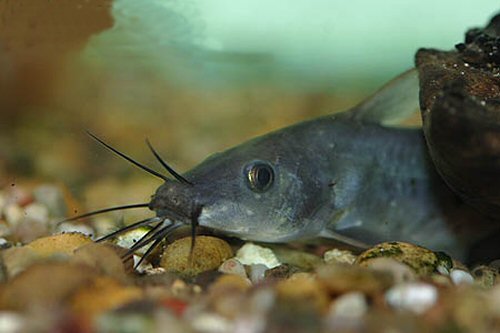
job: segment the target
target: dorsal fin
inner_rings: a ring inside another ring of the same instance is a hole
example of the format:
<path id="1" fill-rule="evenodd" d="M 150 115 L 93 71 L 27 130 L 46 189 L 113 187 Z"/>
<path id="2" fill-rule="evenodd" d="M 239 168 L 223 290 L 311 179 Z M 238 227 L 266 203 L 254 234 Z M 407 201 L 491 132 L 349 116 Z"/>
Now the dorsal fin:
<path id="1" fill-rule="evenodd" d="M 394 125 L 399 123 L 403 120 L 408 118 L 419 110 L 419 84 L 417 71 L 413 68 L 396 77 L 381 88 L 371 96 L 349 111 L 350 116 L 354 119 L 385 125 Z"/>

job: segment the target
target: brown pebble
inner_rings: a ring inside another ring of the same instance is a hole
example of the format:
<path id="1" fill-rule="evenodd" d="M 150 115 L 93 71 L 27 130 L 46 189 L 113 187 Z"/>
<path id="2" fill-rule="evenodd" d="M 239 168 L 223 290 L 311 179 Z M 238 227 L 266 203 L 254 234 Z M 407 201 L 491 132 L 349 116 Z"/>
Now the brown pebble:
<path id="1" fill-rule="evenodd" d="M 393 278 L 395 284 L 416 280 L 416 274 L 409 266 L 402 263 L 394 259 L 385 257 L 380 257 L 378 258 L 374 258 L 366 261 L 365 264 L 366 267 L 373 270 L 383 271 L 391 274 Z"/>
<path id="2" fill-rule="evenodd" d="M 276 289 L 279 297 L 292 302 L 308 303 L 318 311 L 324 312 L 328 309 L 329 301 L 329 297 L 327 291 L 322 284 L 318 283 L 318 282 L 314 275 L 307 273 L 296 273 L 289 278 L 281 281 L 277 284 Z"/>
<path id="3" fill-rule="evenodd" d="M 71 261 L 75 263 L 83 264 L 96 269 L 100 273 L 114 277 L 118 279 L 125 279 L 125 270 L 123 262 L 111 244 L 95 243 L 89 243 L 75 250 Z"/>
<path id="4" fill-rule="evenodd" d="M 312 271 L 316 267 L 322 263 L 322 259 L 318 256 L 313 254 L 302 251 L 294 250 L 286 247 L 280 246 L 273 246 L 271 248 L 281 264 L 282 263 L 297 267 L 298 268 L 303 271 Z"/>
<path id="5" fill-rule="evenodd" d="M 337 265 L 327 265 L 317 268 L 318 279 L 332 294 L 341 294 L 353 291 L 358 291 L 369 294 L 372 294 L 383 291 L 388 288 L 393 284 L 393 278 L 390 273 L 379 271 L 357 266 L 345 265 L 335 264 Z"/>
<path id="6" fill-rule="evenodd" d="M 23 247 L 13 247 L 5 250 L 1 252 L 4 271 L 6 278 L 10 279 L 25 270 L 25 269 L 39 261 L 40 257 L 35 251 L 25 246 Z"/>
<path id="7" fill-rule="evenodd" d="M 78 315 L 86 319 L 91 319 L 100 314 L 106 311 L 113 309 L 131 302 L 136 301 L 142 298 L 143 294 L 140 288 L 133 286 L 128 286 L 110 277 L 98 277 L 89 284 L 82 287 L 72 296 L 70 301 L 72 310 Z"/>
<path id="8" fill-rule="evenodd" d="M 47 257 L 56 254 L 61 254 L 72 255 L 74 251 L 81 246 L 92 242 L 89 236 L 78 233 L 64 233 L 45 237 L 37 239 L 30 243 L 25 246 L 33 250 L 40 256 Z"/>
<path id="9" fill-rule="evenodd" d="M 209 287 L 209 301 L 214 311 L 223 316 L 229 318 L 234 318 L 243 310 L 242 305 L 244 304 L 247 292 L 251 287 L 252 285 L 249 279 L 238 275 L 230 274 L 223 274 Z"/>
<path id="10" fill-rule="evenodd" d="M 436 253 L 423 247 L 408 243 L 400 242 L 386 242 L 374 246 L 359 255 L 355 262 L 356 265 L 367 267 L 369 264 L 370 260 L 381 257 L 393 259 L 406 265 L 413 269 L 418 276 L 428 276 L 435 272 L 440 264 L 448 269 L 452 268 L 452 262 L 450 258 L 444 254 L 440 253 Z"/>
<path id="11" fill-rule="evenodd" d="M 472 270 L 472 276 L 474 277 L 475 281 L 476 284 L 484 288 L 490 288 L 494 286 L 496 282 L 498 275 L 498 270 L 495 268 L 489 266 L 483 265 L 476 267 Z"/>
<path id="12" fill-rule="evenodd" d="M 23 243 L 23 244 L 34 241 L 50 234 L 47 224 L 41 222 L 36 220 L 27 218 L 23 218 L 16 225 L 12 227 L 12 234 L 11 238 L 13 241 Z"/>
<path id="13" fill-rule="evenodd" d="M 246 292 L 252 285 L 249 279 L 238 275 L 230 274 L 224 274 L 217 278 L 216 280 L 209 288 L 209 292 L 212 296 L 221 294 L 230 293 Z"/>
<path id="14" fill-rule="evenodd" d="M 49 263 L 40 263 L 31 266 L 6 284 L 0 296 L 0 300 L 1 307 L 14 310 L 26 310 L 32 308 L 63 307 L 68 296 L 80 286 L 87 283 L 97 275 L 94 270 L 86 266 L 57 262 L 51 262 Z"/>
<path id="15" fill-rule="evenodd" d="M 179 239 L 174 242 L 167 247 L 164 252 L 161 259 L 160 265 L 168 271 L 174 271 L 191 276 L 196 275 L 202 272 L 216 269 L 227 259 L 233 256 L 232 250 L 228 243 L 221 239 L 209 236 L 197 236 L 190 262 L 191 237 L 187 237 Z"/>
<path id="16" fill-rule="evenodd" d="M 265 273 L 265 279 L 276 280 L 280 280 L 285 279 L 290 277 L 294 274 L 299 272 L 300 271 L 297 267 L 287 264 L 283 264 L 279 266 L 272 269 L 267 270 Z"/>

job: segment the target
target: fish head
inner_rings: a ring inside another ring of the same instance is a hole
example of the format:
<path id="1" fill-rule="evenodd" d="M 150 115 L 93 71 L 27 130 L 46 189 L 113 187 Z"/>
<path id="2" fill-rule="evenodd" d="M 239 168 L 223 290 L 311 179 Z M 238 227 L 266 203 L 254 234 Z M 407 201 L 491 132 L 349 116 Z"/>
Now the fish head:
<path id="1" fill-rule="evenodd" d="M 163 215 L 168 216 L 171 212 L 184 217 L 195 216 L 199 225 L 227 235 L 235 236 L 247 240 L 270 242 L 279 242 L 316 236 L 324 226 L 314 218 L 327 201 L 328 186 L 315 170 L 315 165 L 302 154 L 297 154 L 294 147 L 278 133 L 255 139 L 221 153 L 214 154 L 184 175 L 191 184 L 183 184 L 179 182 L 167 182 L 158 189 L 151 202 L 150 208 L 156 211 L 159 216 Z"/>

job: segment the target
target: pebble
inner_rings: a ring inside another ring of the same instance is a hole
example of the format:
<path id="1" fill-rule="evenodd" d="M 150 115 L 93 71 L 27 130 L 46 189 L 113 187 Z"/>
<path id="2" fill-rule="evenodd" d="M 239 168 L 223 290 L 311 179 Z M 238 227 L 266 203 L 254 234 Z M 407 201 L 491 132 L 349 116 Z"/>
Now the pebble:
<path id="1" fill-rule="evenodd" d="M 317 270 L 318 281 L 333 294 L 341 294 L 354 291 L 359 291 L 368 294 L 373 294 L 384 291 L 393 284 L 393 279 L 392 275 L 386 272 L 372 270 L 364 267 L 337 264 L 339 265 L 327 265 L 319 267 Z"/>
<path id="2" fill-rule="evenodd" d="M 266 272 L 268 269 L 267 265 L 261 264 L 255 264 L 249 266 L 249 277 L 253 284 L 256 284 L 264 280 L 265 276 L 266 276 Z"/>
<path id="3" fill-rule="evenodd" d="M 288 264 L 283 264 L 281 265 L 276 267 L 272 269 L 270 269 L 265 272 L 265 276 L 266 280 L 280 280 L 288 278 L 292 275 L 296 273 L 300 272 L 300 269 L 294 266 L 292 266 Z"/>
<path id="4" fill-rule="evenodd" d="M 137 301 L 143 298 L 143 293 L 140 288 L 133 286 L 128 286 L 110 277 L 97 277 L 89 283 L 79 288 L 71 298 L 70 302 L 72 310 L 78 315 L 83 317 L 85 319 L 91 319 L 104 312 L 124 305 L 133 301 Z"/>
<path id="5" fill-rule="evenodd" d="M 50 235 L 49 227 L 48 224 L 39 222 L 28 218 L 24 218 L 23 220 L 11 228 L 12 233 L 11 238 L 13 241 L 23 243 L 23 244 L 31 242 L 42 237 Z"/>
<path id="6" fill-rule="evenodd" d="M 152 321 L 158 317 L 156 316 L 153 318 L 142 313 L 127 313 L 119 310 L 117 311 L 112 311 L 106 312 L 99 316 L 99 319 L 94 321 L 92 331 L 97 332 L 149 332 L 154 331 L 153 326 L 155 323 Z M 169 321 L 169 333 L 181 333 L 184 331 L 172 327 L 173 323 Z"/>
<path id="7" fill-rule="evenodd" d="M 245 292 L 250 289 L 252 285 L 251 281 L 247 278 L 242 277 L 237 275 L 227 274 L 226 275 L 222 275 L 216 279 L 214 283 L 209 287 L 209 292 L 212 297 L 217 296 L 222 294 L 239 293 Z"/>
<path id="8" fill-rule="evenodd" d="M 192 328 L 197 332 L 206 333 L 234 333 L 234 325 L 231 321 L 220 315 L 213 313 L 201 313 L 192 319 L 191 324 Z"/>
<path id="9" fill-rule="evenodd" d="M 0 237 L 8 237 L 12 235 L 12 231 L 10 227 L 2 220 L 0 220 Z"/>
<path id="10" fill-rule="evenodd" d="M 0 215 L 4 214 L 3 213 L 3 211 L 7 203 L 7 200 L 6 195 L 4 191 L 0 190 Z"/>
<path id="11" fill-rule="evenodd" d="M 377 245 L 367 250 L 358 256 L 355 263 L 361 266 L 367 266 L 370 260 L 382 257 L 394 259 L 412 268 L 418 276 L 428 276 L 437 271 L 439 265 L 450 270 L 453 265 L 451 258 L 445 254 L 440 252 L 435 252 L 420 246 L 409 243 L 399 242 L 386 242 Z"/>
<path id="12" fill-rule="evenodd" d="M 8 203 L 14 204 L 23 207 L 32 202 L 33 202 L 33 196 L 31 192 L 24 188 L 19 186 L 15 186 L 17 187 L 11 187 L 9 191 L 7 193 L 6 199 Z"/>
<path id="13" fill-rule="evenodd" d="M 323 260 L 328 264 L 333 264 L 331 263 L 340 264 L 352 264 L 356 261 L 356 256 L 349 251 L 345 250 L 341 250 L 334 248 L 324 253 Z"/>
<path id="14" fill-rule="evenodd" d="M 247 277 L 247 274 L 244 266 L 237 259 L 233 258 L 232 258 L 225 261 L 219 266 L 218 271 L 225 274 L 233 274 L 238 275 L 242 277 Z"/>
<path id="15" fill-rule="evenodd" d="M 251 243 L 246 243 L 237 251 L 236 258 L 238 261 L 245 265 L 252 265 L 261 264 L 265 265 L 269 269 L 279 266 L 281 263 L 271 249 L 258 245 Z"/>
<path id="16" fill-rule="evenodd" d="M 24 212 L 25 218 L 35 221 L 39 223 L 45 224 L 48 222 L 49 216 L 49 211 L 47 207 L 39 203 L 35 202 L 24 207 Z"/>
<path id="17" fill-rule="evenodd" d="M 252 294 L 250 296 L 249 312 L 250 311 L 255 314 L 260 314 L 264 315 L 270 311 L 274 305 L 276 300 L 276 294 L 274 290 L 268 286 L 266 287 L 261 287 L 258 289 L 254 289 Z"/>
<path id="18" fill-rule="evenodd" d="M 482 265 L 477 267 L 476 267 L 472 270 L 472 274 L 474 277 L 475 283 L 484 288 L 490 288 L 494 286 L 497 280 L 498 274 L 498 270 L 494 268 L 489 266 Z"/>
<path id="19" fill-rule="evenodd" d="M 81 265 L 68 264 L 67 262 L 46 262 L 32 265 L 21 273 L 17 275 L 6 283 L 0 295 L 0 307 L 3 309 L 8 309 L 20 311 L 36 308 L 65 308 L 68 297 L 79 287 L 88 284 L 95 276 L 95 271 L 88 267 Z"/>
<path id="20" fill-rule="evenodd" d="M 408 283 L 403 283 L 395 286 L 388 290 L 385 295 L 385 299 L 390 306 L 396 309 L 409 311 L 416 314 L 422 314 L 432 307 L 437 302 L 438 296 L 438 292 L 436 287 L 427 283 L 417 282 L 412 282 Z"/>
<path id="21" fill-rule="evenodd" d="M 2 258 L 2 264 L 7 278 L 10 279 L 17 275 L 38 261 L 40 257 L 35 251 L 25 246 L 26 247 L 12 247 L 1 252 Z"/>
<path id="22" fill-rule="evenodd" d="M 316 311 L 323 312 L 327 310 L 329 302 L 329 297 L 324 287 L 316 280 L 315 276 L 309 273 L 296 273 L 289 278 L 280 282 L 276 285 L 276 289 L 279 298 L 283 299 L 287 302 L 296 302 L 304 304 L 308 306 L 312 306 Z"/>
<path id="23" fill-rule="evenodd" d="M 489 292 L 488 295 L 488 299 L 490 306 L 494 311 L 494 315 L 500 318 L 500 284 L 496 284 Z"/>
<path id="24" fill-rule="evenodd" d="M 251 287 L 251 283 L 247 278 L 243 278 L 239 276 L 230 274 L 222 275 L 208 288 L 208 298 L 211 309 L 227 318 L 236 318 L 243 310 L 242 305 L 244 302 L 248 291 Z"/>
<path id="25" fill-rule="evenodd" d="M 116 237 L 115 244 L 121 247 L 126 248 L 130 248 L 146 234 L 151 228 L 146 226 L 144 227 L 138 228 L 124 233 Z M 143 255 L 147 250 L 149 246 L 145 246 L 138 250 L 134 252 L 141 255 Z"/>
<path id="26" fill-rule="evenodd" d="M 13 226 L 17 225 L 23 218 L 24 217 L 24 213 L 23 209 L 19 206 L 11 203 L 6 205 L 3 211 L 3 214 L 8 225 Z"/>
<path id="27" fill-rule="evenodd" d="M 330 307 L 328 316 L 331 318 L 337 318 L 352 319 L 356 320 L 361 318 L 368 310 L 368 305 L 365 297 L 362 293 L 358 292 L 351 292 L 342 295 L 337 298 L 332 303 Z"/>
<path id="28" fill-rule="evenodd" d="M 272 246 L 272 250 L 279 262 L 283 264 L 287 264 L 298 268 L 303 271 L 312 271 L 314 268 L 323 263 L 322 259 L 319 256 L 299 250 L 291 249 L 285 246 L 278 246 L 274 245 L 276 246 Z"/>
<path id="29" fill-rule="evenodd" d="M 0 250 L 5 249 L 6 249 L 12 246 L 12 243 L 8 241 L 4 238 L 0 237 Z"/>
<path id="30" fill-rule="evenodd" d="M 63 192 L 61 190 L 58 186 L 47 184 L 36 187 L 33 191 L 33 195 L 36 201 L 45 206 L 52 216 L 57 217 L 61 217 L 66 216 L 67 208 Z"/>
<path id="31" fill-rule="evenodd" d="M 113 247 L 116 245 L 100 243 L 89 243 L 76 249 L 72 258 L 71 261 L 77 264 L 83 264 L 89 267 L 93 267 L 100 273 L 105 275 L 112 276 L 118 279 L 126 279 L 124 263 L 121 258 Z"/>
<path id="32" fill-rule="evenodd" d="M 153 269 L 153 265 L 149 262 L 145 260 L 143 260 L 142 261 L 142 257 L 137 255 L 134 255 L 132 256 L 133 266 L 137 272 L 141 274 L 144 273 L 146 274 L 147 271 L 151 271 Z M 165 269 L 161 267 L 158 267 L 163 271 L 165 271 Z"/>
<path id="33" fill-rule="evenodd" d="M 14 312 L 2 311 L 0 314 L 0 332 L 11 333 L 21 332 L 25 331 L 25 318 L 19 314 Z"/>
<path id="34" fill-rule="evenodd" d="M 469 273 L 463 270 L 459 269 L 453 269 L 450 273 L 450 277 L 452 281 L 455 285 L 466 284 L 470 284 L 474 283 L 474 279 L 472 275 Z"/>
<path id="35" fill-rule="evenodd" d="M 39 238 L 28 244 L 25 246 L 33 250 L 34 250 L 37 255 L 47 257 L 55 254 L 59 254 L 72 255 L 74 251 L 81 246 L 87 244 L 92 243 L 91 239 L 87 236 L 79 233 L 66 233 L 60 234 Z"/>
<path id="36" fill-rule="evenodd" d="M 78 223 L 70 222 L 63 222 L 65 223 L 58 224 L 56 227 L 55 232 L 58 233 L 78 233 L 89 236 L 93 236 L 95 233 L 94 229 L 89 225 L 87 224 Z"/>
<path id="37" fill-rule="evenodd" d="M 191 245 L 191 237 L 187 237 L 179 239 L 166 247 L 161 259 L 160 266 L 164 268 L 168 271 L 174 271 L 188 275 L 193 276 L 205 271 L 216 270 L 224 261 L 233 256 L 232 250 L 228 243 L 221 239 L 210 236 L 197 236 L 192 255 L 190 255 Z"/>
<path id="38" fill-rule="evenodd" d="M 393 277 L 395 285 L 404 282 L 412 281 L 416 280 L 416 275 L 414 271 L 408 266 L 391 258 L 381 257 L 371 259 L 365 262 L 366 267 L 375 270 L 382 271 L 390 273 Z"/>

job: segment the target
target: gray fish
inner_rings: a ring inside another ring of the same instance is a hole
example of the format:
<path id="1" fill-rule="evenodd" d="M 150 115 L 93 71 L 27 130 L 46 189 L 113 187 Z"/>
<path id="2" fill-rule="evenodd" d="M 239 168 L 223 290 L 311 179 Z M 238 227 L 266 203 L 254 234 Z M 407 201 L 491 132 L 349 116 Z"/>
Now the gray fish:
<path id="1" fill-rule="evenodd" d="M 459 52 L 441 52 L 433 50 L 421 50 L 416 54 L 420 83 L 415 69 L 404 73 L 364 102 L 348 111 L 302 122 L 253 139 L 220 153 L 216 153 L 182 176 L 164 161 L 148 142 L 149 148 L 175 180 L 163 175 L 135 161 L 91 134 L 98 141 L 116 153 L 145 170 L 165 180 L 148 203 L 109 208 L 75 217 L 70 220 L 119 209 L 148 207 L 156 216 L 130 225 L 106 236 L 103 240 L 144 225 L 153 225 L 152 229 L 130 249 L 129 255 L 139 248 L 150 245 L 143 259 L 167 236 L 183 225 L 190 225 L 195 242 L 195 229 L 198 225 L 223 234 L 259 242 L 286 242 L 326 237 L 361 248 L 385 241 L 407 241 L 469 261 L 493 258 L 500 255 L 499 211 L 500 203 L 500 144 L 500 78 L 500 16 L 496 16 L 484 30 L 472 29 L 466 34 L 466 44 L 456 46 Z M 419 109 L 419 94 L 425 128 L 398 128 L 393 125 Z"/>
<path id="2" fill-rule="evenodd" d="M 172 212 L 183 217 L 188 221 L 196 214 L 198 225 L 247 240 L 266 242 L 284 242 L 321 237 L 333 238 L 360 247 L 391 240 L 408 241 L 463 258 L 470 247 L 493 229 L 494 225 L 458 199 L 437 174 L 429 158 L 421 129 L 409 129 L 384 126 L 383 122 L 391 122 L 396 117 L 413 112 L 416 108 L 417 78 L 413 70 L 400 77 L 361 105 L 347 112 L 306 121 L 251 140 L 226 151 L 211 156 L 182 176 L 189 182 L 167 181 L 157 189 L 148 207 L 160 217 L 169 217 Z"/>

